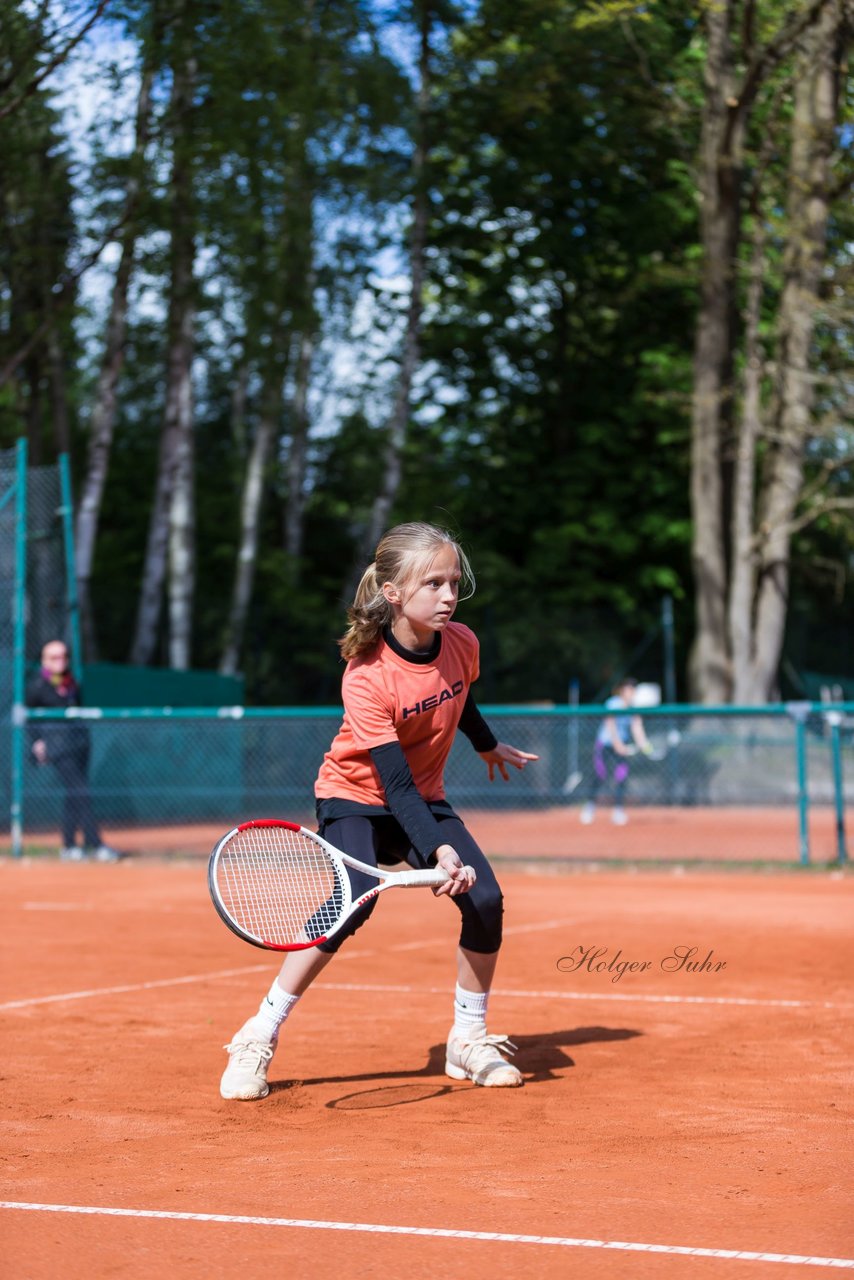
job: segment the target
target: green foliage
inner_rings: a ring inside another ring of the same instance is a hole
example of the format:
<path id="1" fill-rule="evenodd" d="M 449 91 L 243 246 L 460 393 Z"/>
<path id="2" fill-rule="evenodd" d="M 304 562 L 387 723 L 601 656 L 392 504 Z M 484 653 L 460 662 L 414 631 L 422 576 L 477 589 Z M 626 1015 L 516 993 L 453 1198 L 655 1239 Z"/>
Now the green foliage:
<path id="1" fill-rule="evenodd" d="M 675 598 L 680 659 L 685 662 L 692 623 L 689 504 L 691 361 L 700 259 L 695 168 L 705 53 L 700 11 L 675 0 L 481 0 L 477 5 L 432 7 L 436 54 L 428 120 L 430 221 L 422 357 L 394 519 L 429 519 L 456 529 L 472 555 L 480 588 L 460 612 L 482 641 L 482 697 L 494 700 L 564 699 L 569 678 L 580 678 L 582 698 L 600 695 L 631 659 L 638 676 L 661 678 L 655 634 L 663 595 Z M 218 665 L 239 538 L 240 497 L 246 462 L 263 414 L 273 402 L 277 441 L 264 481 L 260 548 L 242 663 L 251 702 L 335 702 L 341 677 L 335 640 L 345 625 L 343 586 L 377 491 L 406 293 L 403 285 L 415 115 L 412 53 L 418 5 L 385 10 L 356 1 L 234 0 L 193 8 L 196 93 L 185 121 L 167 119 L 178 25 L 165 0 L 126 0 L 105 30 L 128 40 L 155 73 L 150 143 L 142 161 L 129 161 L 126 82 L 105 57 L 95 70 L 115 106 L 96 122 L 75 176 L 50 83 L 0 126 L 0 359 L 7 360 L 42 323 L 67 266 L 120 215 L 130 175 L 143 183 L 133 214 L 138 237 L 120 402 L 92 586 L 103 658 L 124 661 L 132 635 L 163 413 L 171 146 L 186 146 L 193 168 L 196 227 L 196 666 Z M 822 424 L 808 458 L 808 482 L 839 502 L 796 535 L 791 653 L 816 668 L 817 618 L 851 623 L 851 437 L 843 422 L 850 385 L 850 204 L 835 206 L 826 304 L 817 339 Z M 78 490 L 86 464 L 87 430 L 109 286 L 78 315 L 73 288 L 56 312 Z M 766 139 L 777 139 L 754 217 L 768 221 L 763 339 L 769 340 L 782 274 L 785 138 L 790 104 L 781 87 L 755 114 L 747 148 L 753 167 Z M 0 392 L 0 446 L 26 430 L 50 455 L 57 386 L 43 341 Z M 305 472 L 303 553 L 297 562 L 284 551 L 288 460 L 295 433 L 296 354 L 304 334 L 316 342 L 308 406 L 315 419 Z M 24 77 L 36 62 L 34 18 L 16 1 L 0 13 L 0 65 Z M 777 1 L 759 9 L 763 25 L 779 19 Z"/>
<path id="2" fill-rule="evenodd" d="M 686 140 L 666 120 L 660 101 L 641 81 L 635 49 L 619 23 L 581 21 L 572 8 L 546 0 L 511 5 L 492 0 L 454 34 L 439 95 L 433 165 L 436 198 L 426 356 L 436 364 L 422 411 L 430 418 L 409 468 L 404 507 L 430 510 L 436 493 L 487 568 L 480 578 L 503 651 L 520 619 L 547 618 L 549 635 L 560 626 L 560 640 L 521 665 L 504 663 L 497 692 L 560 697 L 570 670 L 592 687 L 601 683 L 602 635 L 572 644 L 573 616 L 601 614 L 599 630 L 624 635 L 654 614 L 663 592 L 689 595 L 687 407 L 696 273 L 689 257 L 695 234 L 695 208 L 673 182 Z M 652 49 L 664 64 L 677 60 L 687 37 L 678 23 L 658 29 Z M 444 471 L 434 463 L 437 453 L 449 460 Z M 570 657 L 581 647 L 587 660 Z"/>
<path id="3" fill-rule="evenodd" d="M 53 328 L 57 347 L 71 349 L 75 289 L 67 287 L 60 302 L 59 290 L 69 269 L 77 235 L 71 204 L 74 195 L 70 161 L 59 115 L 41 90 L 22 96 L 37 72 L 43 25 L 26 6 L 12 0 L 0 10 L 0 107 L 21 98 L 19 107 L 0 121 L 0 369 L 20 351 L 35 330 Z M 53 428 L 56 412 L 56 370 L 51 368 L 47 342 L 41 341 L 18 364 L 14 374 L 0 390 L 0 448 L 9 448 L 17 435 L 29 435 L 31 456 L 36 463 L 49 460 L 56 445 Z"/>

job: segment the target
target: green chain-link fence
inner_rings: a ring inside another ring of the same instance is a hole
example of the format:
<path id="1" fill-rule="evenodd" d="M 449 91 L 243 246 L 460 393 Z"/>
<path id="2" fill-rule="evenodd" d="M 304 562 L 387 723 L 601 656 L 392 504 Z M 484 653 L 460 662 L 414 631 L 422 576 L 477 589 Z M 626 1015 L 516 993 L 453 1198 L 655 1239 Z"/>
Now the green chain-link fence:
<path id="1" fill-rule="evenodd" d="M 492 849 L 517 848 L 522 828 L 526 855 L 548 847 L 554 857 L 586 857 L 597 850 L 612 858 L 632 857 L 809 860 L 810 821 L 821 815 L 834 846 L 821 848 L 828 858 L 844 858 L 844 807 L 854 791 L 854 705 L 799 704 L 754 709 L 667 707 L 645 709 L 642 716 L 655 754 L 632 756 L 625 799 L 627 831 L 608 830 L 613 795 L 610 781 L 600 790 L 597 831 L 583 829 L 578 819 L 593 787 L 595 738 L 604 713 L 601 707 L 524 708 L 486 707 L 483 712 L 499 739 L 539 755 L 539 761 L 507 782 L 488 783 L 485 766 L 462 736 L 455 742 L 446 773 L 448 796 L 461 813 L 493 823 Z M 314 778 L 341 718 L 338 709 L 234 709 L 84 709 L 82 720 L 92 738 L 91 789 L 97 811 L 114 841 L 140 850 L 165 848 L 198 852 L 210 834 L 194 832 L 196 826 L 227 828 L 249 817 L 278 816 L 312 822 Z M 62 793 L 51 767 L 25 767 L 24 826 L 29 847 L 55 847 Z M 64 713 L 30 711 L 26 733 L 29 741 Z"/>
<path id="2" fill-rule="evenodd" d="M 26 441 L 20 440 L 16 449 L 0 452 L 0 622 L 0 740 L 0 803 L 5 814 L 13 809 L 13 824 L 17 822 L 24 760 L 23 741 L 17 708 L 23 702 L 25 671 L 36 662 L 44 642 L 57 637 L 68 641 L 75 668 L 79 660 L 79 645 L 76 630 L 76 613 L 69 593 L 74 581 L 71 570 L 71 509 L 67 457 L 55 465 L 28 468 Z"/>

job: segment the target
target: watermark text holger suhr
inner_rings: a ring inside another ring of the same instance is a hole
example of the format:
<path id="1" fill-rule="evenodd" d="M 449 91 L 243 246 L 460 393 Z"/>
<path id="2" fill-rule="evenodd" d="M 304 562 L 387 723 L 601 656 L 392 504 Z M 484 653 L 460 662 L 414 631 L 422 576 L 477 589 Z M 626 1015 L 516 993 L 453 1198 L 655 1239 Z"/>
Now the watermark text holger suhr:
<path id="1" fill-rule="evenodd" d="M 566 973 L 608 973 L 615 984 L 627 974 L 647 973 L 656 968 L 666 973 L 702 974 L 719 973 L 726 968 L 726 961 L 714 959 L 714 951 L 710 948 L 703 956 L 699 947 L 683 945 L 675 946 L 668 954 L 657 961 L 624 959 L 621 948 L 612 954 L 608 947 L 584 946 L 580 944 L 569 954 L 557 960 L 557 970 Z"/>

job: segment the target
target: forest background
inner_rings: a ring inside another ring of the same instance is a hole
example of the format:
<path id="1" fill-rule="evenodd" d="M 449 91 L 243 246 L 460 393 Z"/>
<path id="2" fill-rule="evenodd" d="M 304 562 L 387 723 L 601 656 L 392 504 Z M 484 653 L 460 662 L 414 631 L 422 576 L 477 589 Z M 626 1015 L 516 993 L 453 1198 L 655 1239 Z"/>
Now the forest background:
<path id="1" fill-rule="evenodd" d="M 846 60 L 854 22 L 851 0 L 464 0 L 169 0 L 5 0 L 0 22 L 0 449 L 25 434 L 34 466 L 69 453 L 74 478 L 76 555 L 86 658 L 244 673 L 247 703 L 336 702 L 340 675 L 335 645 L 357 570 L 388 523 L 424 518 L 453 528 L 473 558 L 479 589 L 460 614 L 482 638 L 482 701 L 565 700 L 573 678 L 583 700 L 599 699 L 637 653 L 635 674 L 660 679 L 661 660 L 647 642 L 669 597 L 675 608 L 680 697 L 752 704 L 805 692 L 803 673 L 854 674 L 854 427 L 851 420 L 854 119 Z"/>

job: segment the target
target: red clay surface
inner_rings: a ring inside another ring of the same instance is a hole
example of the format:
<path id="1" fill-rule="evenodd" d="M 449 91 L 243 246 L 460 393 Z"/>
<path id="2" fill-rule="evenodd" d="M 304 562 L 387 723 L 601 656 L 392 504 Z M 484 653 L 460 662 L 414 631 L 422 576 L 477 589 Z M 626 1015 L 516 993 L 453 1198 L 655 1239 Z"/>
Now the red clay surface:
<path id="1" fill-rule="evenodd" d="M 798 815 L 795 806 L 779 808 L 715 808 L 641 807 L 629 809 L 629 823 L 624 827 L 614 827 L 608 806 L 601 807 L 592 826 L 581 826 L 578 806 L 535 810 L 484 811 L 460 810 L 488 856 L 575 861 L 650 861 L 771 862 L 797 865 L 800 858 Z M 120 849 L 133 853 L 207 855 L 223 831 L 223 824 L 202 823 L 158 828 L 110 829 L 106 837 Z M 809 820 L 810 861 L 824 865 L 837 860 L 837 840 L 834 810 L 811 805 Z M 314 817 L 309 813 L 281 815 L 316 829 Z M 33 836 L 33 846 L 51 849 L 57 844 L 53 836 Z M 0 838 L 0 848 L 9 848 L 9 837 Z M 854 831 L 848 837 L 854 852 Z M 260 815 L 240 815 L 237 820 Z"/>
<path id="2" fill-rule="evenodd" d="M 491 1007 L 491 1028 L 512 1034 L 527 1085 L 516 1091 L 481 1089 L 443 1076 L 442 1045 L 450 1021 L 456 918 L 453 906 L 426 893 L 386 894 L 374 916 L 296 1009 L 272 1068 L 272 1095 L 262 1103 L 226 1103 L 217 1094 L 225 1042 L 262 997 L 278 967 L 275 957 L 243 945 L 221 925 L 208 901 L 201 862 L 130 859 L 113 866 L 1 860 L 2 910 L 5 1202 L 461 1230 L 841 1259 L 854 1255 L 848 1180 L 852 1062 L 852 878 L 835 873 L 769 875 L 690 873 L 502 874 L 507 900 L 507 937 Z M 555 1278 L 575 1274 L 660 1280 L 817 1274 L 815 1265 L 531 1243 L 424 1237 L 291 1226 L 69 1214 L 4 1208 L 0 1210 L 4 1273 L 17 1279 L 272 1277 Z M 622 976 L 558 963 L 592 946 L 650 966 Z M 660 963 L 684 945 L 722 970 L 664 972 Z"/>

